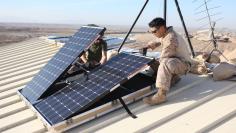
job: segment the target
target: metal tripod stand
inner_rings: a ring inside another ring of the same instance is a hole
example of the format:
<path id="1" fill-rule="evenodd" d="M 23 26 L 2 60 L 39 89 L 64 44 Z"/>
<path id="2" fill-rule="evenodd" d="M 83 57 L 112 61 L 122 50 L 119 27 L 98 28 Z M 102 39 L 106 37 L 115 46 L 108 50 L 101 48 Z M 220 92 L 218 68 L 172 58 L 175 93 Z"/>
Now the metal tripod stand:
<path id="1" fill-rule="evenodd" d="M 184 20 L 182 13 L 180 9 L 180 7 L 178 1 L 179 0 L 174 0 L 175 2 L 176 7 L 180 18 L 182 23 L 183 29 L 184 27 L 185 35 L 186 35 L 189 46 L 190 49 L 193 57 L 195 56 L 195 54 L 190 40 L 189 36 Z M 125 37 L 123 41 L 118 50 L 119 53 L 121 49 L 125 43 L 127 39 L 134 27 L 136 23 L 140 17 L 142 13 L 149 1 L 150 0 L 146 0 L 146 1 L 143 6 L 141 10 L 136 18 L 128 32 Z M 164 13 L 163 17 L 166 21 L 167 17 L 166 19 L 167 11 L 167 0 L 164 0 Z"/>

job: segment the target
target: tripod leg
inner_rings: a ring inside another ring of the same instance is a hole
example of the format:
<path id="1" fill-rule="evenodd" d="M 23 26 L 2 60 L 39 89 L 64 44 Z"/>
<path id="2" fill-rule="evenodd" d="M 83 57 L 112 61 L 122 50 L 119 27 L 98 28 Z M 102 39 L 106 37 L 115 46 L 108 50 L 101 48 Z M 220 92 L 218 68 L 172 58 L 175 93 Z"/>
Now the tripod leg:
<path id="1" fill-rule="evenodd" d="M 167 21 L 167 0 L 164 0 L 164 12 L 163 16 L 166 21 Z"/>
<path id="2" fill-rule="evenodd" d="M 229 61 L 223 54 L 220 50 L 217 49 L 217 50 L 223 57 L 223 59 L 224 57 L 226 61 Z"/>
<path id="3" fill-rule="evenodd" d="M 213 49 L 208 56 L 206 60 L 206 62 L 209 62 L 210 59 L 212 54 L 216 49 Z"/>
<path id="4" fill-rule="evenodd" d="M 203 51 L 209 49 L 207 48 L 211 46 L 211 42 L 207 43 L 209 44 L 203 43 L 203 44 L 208 46 L 204 47 L 198 51 Z"/>
<path id="5" fill-rule="evenodd" d="M 128 37 L 133 29 L 135 25 L 142 13 L 149 1 L 150 0 L 146 0 L 146 1 L 138 15 L 131 27 L 125 37 L 118 50 L 118 54 L 125 43 Z"/>
<path id="6" fill-rule="evenodd" d="M 221 51 L 215 48 L 215 49 L 212 50 L 208 57 L 206 61 L 209 62 L 211 56 L 214 51 L 218 51 L 216 52 L 220 53 L 220 55 L 221 55 L 227 60 L 225 61 L 229 61 L 223 54 Z"/>
<path id="7" fill-rule="evenodd" d="M 179 5 L 177 0 L 175 0 L 175 2 L 179 15 L 181 19 L 182 24 L 187 38 L 187 40 L 189 44 L 190 50 L 191 48 L 192 56 L 195 57 L 195 54 L 191 43 L 187 29 L 182 15 Z"/>

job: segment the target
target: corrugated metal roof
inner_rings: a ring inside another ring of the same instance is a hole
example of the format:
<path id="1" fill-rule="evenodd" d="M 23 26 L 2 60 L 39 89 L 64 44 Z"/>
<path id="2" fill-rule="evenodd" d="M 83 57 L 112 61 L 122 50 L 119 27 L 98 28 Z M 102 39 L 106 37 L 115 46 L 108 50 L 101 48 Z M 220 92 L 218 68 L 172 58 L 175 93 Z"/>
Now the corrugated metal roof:
<path id="1" fill-rule="evenodd" d="M 35 38 L 24 42 L 11 44 L 0 47 L 0 124 L 0 132 L 41 132 L 45 132 L 46 130 L 41 121 L 37 119 L 36 115 L 31 111 L 19 97 L 16 93 L 16 89 L 17 90 L 23 87 L 26 83 L 32 79 L 32 78 L 39 70 L 57 51 L 58 47 L 38 38 Z"/>
<path id="2" fill-rule="evenodd" d="M 215 132 L 236 132 L 236 83 L 231 81 L 220 81 L 216 82 L 207 77 L 200 77 L 196 75 L 189 74 L 182 77 L 182 79 L 177 85 L 173 87 L 168 95 L 168 102 L 158 106 L 149 106 L 140 101 L 133 104 L 129 105 L 130 109 L 139 117 L 137 119 L 133 119 L 127 115 L 124 109 L 120 109 L 67 131 L 72 133 L 77 132 L 99 132 L 103 133 L 118 132 L 206 132 L 210 131 Z M 5 45 L 0 47 L 0 128 L 0 132 L 47 132 L 47 130 L 42 123 L 37 117 L 25 104 L 16 93 L 16 90 L 22 88 L 57 51 L 59 48 L 44 40 L 39 38 L 35 38 L 24 42 Z"/>

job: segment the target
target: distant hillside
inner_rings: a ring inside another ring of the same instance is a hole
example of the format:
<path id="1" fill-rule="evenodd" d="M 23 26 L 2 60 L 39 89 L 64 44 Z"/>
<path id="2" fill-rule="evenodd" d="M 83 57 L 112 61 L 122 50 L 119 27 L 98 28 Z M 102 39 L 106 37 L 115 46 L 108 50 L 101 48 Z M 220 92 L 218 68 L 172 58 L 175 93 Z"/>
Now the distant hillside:
<path id="1" fill-rule="evenodd" d="M 82 25 L 77 25 L 57 24 L 43 24 L 25 23 L 0 23 L 0 43 L 1 45 L 10 43 L 23 41 L 30 38 L 48 35 L 65 36 L 71 35 L 77 31 Z M 125 34 L 129 30 L 130 26 L 121 26 L 105 25 L 107 29 L 106 33 L 109 34 Z M 146 28 L 140 26 L 136 26 L 133 31 L 137 33 L 144 32 L 148 31 L 147 30 Z M 101 25 L 101 26 L 105 26 L 103 25 Z"/>
<path id="2" fill-rule="evenodd" d="M 0 23 L 0 43 L 1 45 L 10 43 L 23 41 L 30 38 L 48 35 L 65 36 L 71 35 L 75 33 L 82 25 L 78 24 L 79 25 L 59 24 L 50 24 L 20 23 Z M 132 26 L 126 25 L 127 26 L 121 25 L 99 25 L 107 28 L 106 34 L 126 34 L 130 28 Z M 147 33 L 148 29 L 148 26 L 135 26 L 132 32 L 135 33 Z M 223 28 L 221 29 L 217 29 L 218 31 L 227 32 L 232 32 L 232 29 Z M 184 33 L 184 31 L 182 27 L 174 27 L 174 28 L 177 32 Z M 197 30 L 193 28 L 188 28 L 188 31 L 191 33 Z"/>

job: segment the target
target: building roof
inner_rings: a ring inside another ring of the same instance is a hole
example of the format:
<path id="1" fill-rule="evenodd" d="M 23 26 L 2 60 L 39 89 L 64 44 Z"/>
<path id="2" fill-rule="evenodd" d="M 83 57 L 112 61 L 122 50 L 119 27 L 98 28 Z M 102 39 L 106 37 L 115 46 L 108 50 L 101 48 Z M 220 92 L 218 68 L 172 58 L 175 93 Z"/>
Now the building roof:
<path id="1" fill-rule="evenodd" d="M 132 119 L 122 108 L 90 121 L 82 125 L 69 130 L 68 132 L 74 133 L 77 132 L 95 132 L 108 133 L 117 131 L 118 132 L 184 132 L 206 132 L 210 131 L 215 132 L 232 132 L 236 131 L 236 82 L 230 81 L 214 81 L 209 77 L 190 74 L 182 77 L 182 80 L 172 88 L 168 95 L 168 102 L 158 106 L 151 106 L 145 105 L 141 100 L 129 105 L 130 110 L 137 115 L 138 119 Z M 26 105 L 17 94 L 16 90 L 23 88 L 26 83 L 32 79 L 32 78 L 39 70 L 59 49 L 56 45 L 39 38 L 35 38 L 23 42 L 0 46 L 0 127 L 0 132 L 10 133 L 11 132 L 48 132 L 41 121 L 37 117 Z"/>

